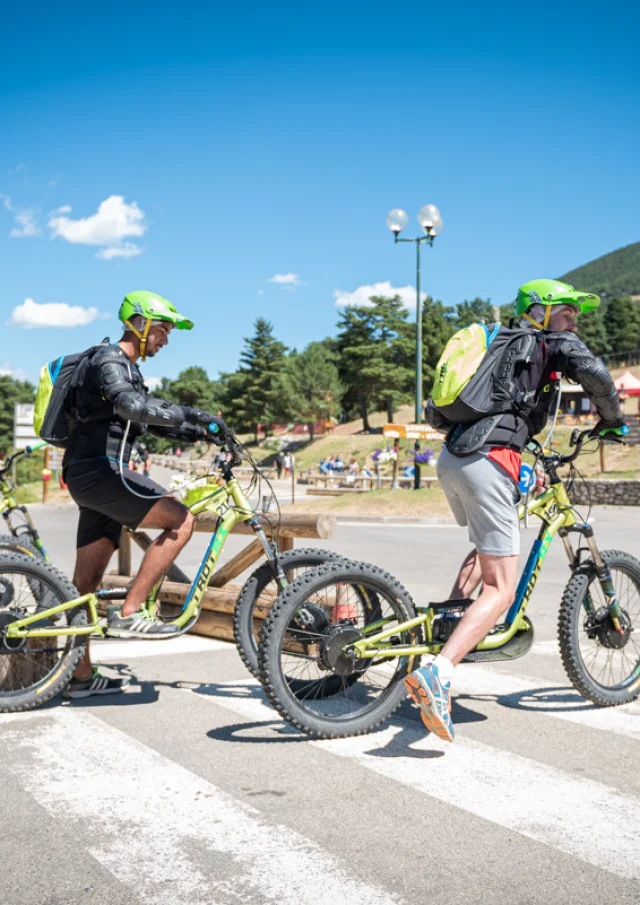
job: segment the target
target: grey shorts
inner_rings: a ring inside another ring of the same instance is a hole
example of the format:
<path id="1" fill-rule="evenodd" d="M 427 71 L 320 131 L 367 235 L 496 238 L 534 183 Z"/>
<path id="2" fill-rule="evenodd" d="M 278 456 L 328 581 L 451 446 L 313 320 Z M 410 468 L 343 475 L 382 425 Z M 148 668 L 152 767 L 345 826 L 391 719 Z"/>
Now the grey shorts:
<path id="1" fill-rule="evenodd" d="M 519 490 L 504 470 L 481 452 L 465 457 L 455 457 L 443 446 L 437 464 L 437 475 L 458 525 L 468 527 L 469 539 L 480 553 L 501 556 L 519 555 L 520 550 L 520 537 L 517 504 L 520 498 Z"/>

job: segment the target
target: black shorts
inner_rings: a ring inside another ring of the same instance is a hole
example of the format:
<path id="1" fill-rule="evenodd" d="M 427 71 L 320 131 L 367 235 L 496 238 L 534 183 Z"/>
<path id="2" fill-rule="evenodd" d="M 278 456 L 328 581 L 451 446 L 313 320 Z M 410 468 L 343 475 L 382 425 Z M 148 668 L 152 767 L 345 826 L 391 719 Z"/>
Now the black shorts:
<path id="1" fill-rule="evenodd" d="M 169 495 L 165 489 L 145 475 L 136 473 L 125 467 L 122 472 L 127 485 L 123 483 L 117 462 L 105 457 L 71 462 L 65 470 L 64 478 L 72 497 L 80 508 L 77 536 L 77 548 L 82 547 L 106 537 L 118 548 L 122 525 L 135 529 L 141 523 L 158 499 Z"/>

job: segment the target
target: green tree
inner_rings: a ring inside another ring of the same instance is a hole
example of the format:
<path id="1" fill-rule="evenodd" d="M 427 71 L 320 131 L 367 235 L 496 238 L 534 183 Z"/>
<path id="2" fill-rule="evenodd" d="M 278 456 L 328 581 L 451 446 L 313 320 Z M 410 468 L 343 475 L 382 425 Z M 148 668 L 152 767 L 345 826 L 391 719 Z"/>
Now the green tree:
<path id="1" fill-rule="evenodd" d="M 257 442 L 259 424 L 269 425 L 277 415 L 277 393 L 275 386 L 284 361 L 286 346 L 274 337 L 272 324 L 264 318 L 258 317 L 254 324 L 255 331 L 253 337 L 244 339 L 245 344 L 240 357 L 240 366 L 235 373 L 221 375 L 224 392 L 224 403 L 223 410 L 226 421 L 237 430 L 253 430 Z"/>
<path id="2" fill-rule="evenodd" d="M 344 390 L 340 380 L 334 356 L 322 342 L 310 343 L 302 353 L 293 352 L 285 359 L 283 367 L 275 385 L 278 413 L 288 420 L 300 421 L 308 425 L 310 439 L 314 440 L 315 423 L 334 415 L 338 410 Z"/>
<path id="3" fill-rule="evenodd" d="M 215 414 L 222 404 L 223 392 L 220 382 L 211 380 L 203 367 L 197 366 L 191 366 L 180 372 L 175 380 L 166 381 L 166 389 L 163 381 L 162 392 L 175 403 L 200 408 Z"/>
<path id="4" fill-rule="evenodd" d="M 34 401 L 35 389 L 33 385 L 27 381 L 17 380 L 8 375 L 0 375 L 0 451 L 6 453 L 12 448 L 13 440 L 14 408 L 16 403 L 30 403 Z"/>
<path id="5" fill-rule="evenodd" d="M 604 317 L 604 324 L 612 356 L 618 355 L 622 358 L 627 353 L 636 351 L 640 342 L 640 314 L 637 304 L 628 298 L 613 298 L 608 300 Z"/>
<path id="6" fill-rule="evenodd" d="M 601 308 L 596 311 L 580 314 L 577 319 L 578 335 L 596 355 L 602 355 L 611 351 L 610 345 L 605 322 L 605 313 Z"/>
<path id="7" fill-rule="evenodd" d="M 410 396 L 414 371 L 412 358 L 415 342 L 408 321 L 408 314 L 398 295 L 392 297 L 372 296 L 368 305 L 349 306 L 340 313 L 338 343 L 340 379 L 348 388 L 345 398 L 347 405 L 355 403 L 360 411 L 365 431 L 370 429 L 368 418 L 369 411 L 379 406 L 387 408 L 387 417 L 392 422 L 395 409 Z"/>
<path id="8" fill-rule="evenodd" d="M 457 328 L 455 309 L 446 306 L 440 301 L 427 297 L 423 303 L 422 316 L 423 378 L 423 385 L 425 398 L 430 394 L 436 365 L 448 340 Z M 412 338 L 415 338 L 415 328 L 412 328 Z"/>
<path id="9" fill-rule="evenodd" d="M 466 300 L 457 306 L 456 323 L 456 328 L 459 329 L 465 327 L 474 322 L 491 323 L 495 322 L 495 317 L 494 306 L 489 299 L 485 300 L 477 297 L 471 301 Z"/>

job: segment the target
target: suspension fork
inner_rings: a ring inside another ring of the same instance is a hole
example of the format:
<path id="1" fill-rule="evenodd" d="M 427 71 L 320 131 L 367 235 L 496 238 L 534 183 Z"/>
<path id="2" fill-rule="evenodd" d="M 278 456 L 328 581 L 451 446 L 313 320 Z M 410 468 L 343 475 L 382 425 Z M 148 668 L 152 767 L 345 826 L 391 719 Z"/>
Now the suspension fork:
<path id="1" fill-rule="evenodd" d="M 601 555 L 595 540 L 593 528 L 589 524 L 585 525 L 583 533 L 586 539 L 595 567 L 597 576 L 604 595 L 607 601 L 610 617 L 614 628 L 619 632 L 623 631 L 621 621 L 622 614 L 614 588 L 612 575 L 607 565 Z"/>
<path id="2" fill-rule="evenodd" d="M 255 516 L 247 521 L 254 531 L 264 550 L 267 561 L 274 564 L 275 570 L 275 578 L 281 590 L 288 586 L 288 581 L 280 563 L 280 558 L 277 549 L 270 544 L 260 520 Z"/>

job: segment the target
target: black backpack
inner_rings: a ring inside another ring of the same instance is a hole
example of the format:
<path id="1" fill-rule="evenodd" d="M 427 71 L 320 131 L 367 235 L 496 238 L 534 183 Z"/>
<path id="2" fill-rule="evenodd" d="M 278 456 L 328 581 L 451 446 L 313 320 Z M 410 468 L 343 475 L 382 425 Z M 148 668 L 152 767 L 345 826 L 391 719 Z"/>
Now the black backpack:
<path id="1" fill-rule="evenodd" d="M 78 379 L 84 370 L 83 365 L 89 362 L 94 353 L 110 343 L 106 338 L 101 344 L 93 346 L 79 353 L 63 356 L 44 365 L 42 369 L 36 395 L 34 414 L 34 431 L 44 440 L 55 447 L 66 448 L 70 442 L 71 412 L 71 402 L 72 394 L 78 384 Z"/>

